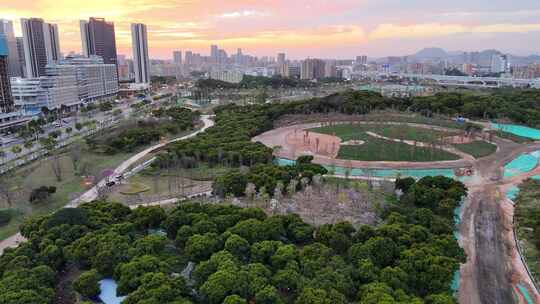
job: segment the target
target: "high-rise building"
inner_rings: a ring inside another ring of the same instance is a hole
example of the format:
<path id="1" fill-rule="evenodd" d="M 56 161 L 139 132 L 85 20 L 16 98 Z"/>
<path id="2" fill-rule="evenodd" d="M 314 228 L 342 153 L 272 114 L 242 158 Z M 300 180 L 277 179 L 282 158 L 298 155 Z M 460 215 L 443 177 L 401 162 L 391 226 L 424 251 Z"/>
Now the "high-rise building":
<path id="1" fill-rule="evenodd" d="M 9 49 L 7 39 L 4 35 L 0 35 L 0 113 L 3 114 L 8 113 L 13 111 L 13 107 L 14 103 L 12 97 L 11 90 L 9 73 L 8 68 L 8 59 Z"/>
<path id="2" fill-rule="evenodd" d="M 185 64 L 188 65 L 188 66 L 193 64 L 193 55 L 192 51 L 186 51 L 185 56 Z"/>
<path id="3" fill-rule="evenodd" d="M 43 29 L 45 40 L 45 44 L 47 55 L 47 61 L 49 64 L 57 61 L 61 59 L 60 47 L 59 38 L 58 27 L 56 24 L 52 24 L 44 23 L 44 27 Z"/>
<path id="4" fill-rule="evenodd" d="M 499 54 L 495 54 L 492 56 L 491 63 L 491 67 L 490 69 L 492 73 L 505 73 L 510 71 L 509 61 L 507 55 Z"/>
<path id="5" fill-rule="evenodd" d="M 142 24 L 131 24 L 132 43 L 133 55 L 134 66 L 135 72 L 135 82 L 149 84 L 150 82 L 150 62 L 149 58 L 148 49 L 147 30 L 146 25 Z"/>
<path id="6" fill-rule="evenodd" d="M 0 35 L 4 35 L 7 44 L 8 54 L 8 69 L 10 77 L 18 77 L 22 76 L 19 55 L 17 48 L 17 40 L 14 34 L 13 25 L 12 21 L 3 19 L 0 19 Z"/>
<path id="7" fill-rule="evenodd" d="M 367 63 L 367 56 L 363 55 L 364 56 L 357 56 L 355 62 L 356 65 L 366 65 Z"/>
<path id="8" fill-rule="evenodd" d="M 106 22 L 104 18 L 90 18 L 89 21 L 80 20 L 80 28 L 82 45 L 82 49 L 84 56 L 88 57 L 91 55 L 96 55 L 102 57 L 105 64 L 117 64 L 117 60 L 116 45 L 114 23 L 110 22 Z"/>
<path id="9" fill-rule="evenodd" d="M 211 49 L 210 56 L 212 60 L 212 63 L 218 63 L 219 57 L 219 49 L 217 45 L 211 45 Z"/>
<path id="10" fill-rule="evenodd" d="M 58 29 L 57 25 L 45 23 L 42 19 L 36 18 L 32 18 L 28 19 L 21 19 L 21 25 L 23 36 L 26 71 L 25 77 L 37 77 L 45 75 L 45 67 L 48 63 L 52 63 L 60 59 L 60 51 L 58 35 Z"/>
<path id="11" fill-rule="evenodd" d="M 285 53 L 278 53 L 277 60 L 277 73 L 282 76 L 285 77 L 289 77 L 289 69 L 288 64 L 286 60 L 286 56 Z"/>
<path id="12" fill-rule="evenodd" d="M 182 65 L 182 52 L 180 51 L 174 51 L 173 54 L 173 59 L 175 64 L 178 65 Z"/>
<path id="13" fill-rule="evenodd" d="M 286 59 L 286 54 L 284 53 L 278 53 L 277 59 L 277 63 L 279 67 L 280 66 L 284 64 Z"/>
<path id="14" fill-rule="evenodd" d="M 20 77 L 25 77 L 26 73 L 25 53 L 24 52 L 24 38 L 22 37 L 16 37 L 17 54 L 18 54 L 20 73 Z"/>
<path id="15" fill-rule="evenodd" d="M 323 60 L 319 59 L 314 59 L 308 58 L 303 61 L 301 65 L 301 74 L 300 78 L 306 80 L 311 80 L 324 78 L 325 74 L 325 63 Z"/>
<path id="16" fill-rule="evenodd" d="M 338 77 L 337 65 L 336 60 L 330 60 L 325 63 L 325 72 L 324 77 L 330 78 L 334 78 Z"/>

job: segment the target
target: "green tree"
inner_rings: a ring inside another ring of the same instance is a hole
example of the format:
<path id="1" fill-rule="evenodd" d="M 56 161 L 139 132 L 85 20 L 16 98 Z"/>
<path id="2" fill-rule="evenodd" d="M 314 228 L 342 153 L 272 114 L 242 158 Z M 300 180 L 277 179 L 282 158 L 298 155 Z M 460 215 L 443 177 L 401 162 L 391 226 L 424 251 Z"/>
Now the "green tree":
<path id="1" fill-rule="evenodd" d="M 99 284 L 100 276 L 96 269 L 92 269 L 81 274 L 78 279 L 74 281 L 73 285 L 75 290 L 82 295 L 87 298 L 92 298 L 96 296 L 100 293 L 100 289 Z"/>
<path id="2" fill-rule="evenodd" d="M 225 249 L 235 256 L 239 259 L 242 260 L 246 260 L 249 256 L 250 249 L 250 245 L 248 241 L 247 241 L 243 238 L 237 235 L 234 234 L 229 237 L 225 243 Z"/>
<path id="3" fill-rule="evenodd" d="M 185 250 L 187 254 L 190 258 L 190 260 L 197 262 L 205 260 L 209 258 L 213 253 L 218 251 L 222 246 L 221 242 L 218 238 L 218 235 L 214 233 L 209 233 L 202 235 L 196 234 L 189 238 L 186 243 Z"/>
<path id="4" fill-rule="evenodd" d="M 304 288 L 294 303 L 297 304 L 344 304 L 349 303 L 344 296 L 334 291 L 328 292 L 322 289 Z"/>
<path id="5" fill-rule="evenodd" d="M 229 295 L 231 296 L 227 296 L 223 302 L 223 304 L 246 304 L 248 303 L 247 300 L 237 295 Z"/>
<path id="6" fill-rule="evenodd" d="M 256 303 L 261 304 L 278 304 L 283 303 L 283 301 L 280 297 L 278 292 L 276 288 L 270 285 L 268 285 L 263 289 L 256 293 L 255 299 Z"/>

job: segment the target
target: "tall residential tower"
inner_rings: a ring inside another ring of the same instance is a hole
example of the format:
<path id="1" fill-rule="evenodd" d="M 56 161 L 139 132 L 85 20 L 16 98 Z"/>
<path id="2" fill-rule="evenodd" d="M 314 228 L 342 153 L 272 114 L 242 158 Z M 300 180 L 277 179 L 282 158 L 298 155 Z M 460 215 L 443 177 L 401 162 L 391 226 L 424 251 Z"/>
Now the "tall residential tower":
<path id="1" fill-rule="evenodd" d="M 80 20 L 80 26 L 82 49 L 84 56 L 88 57 L 92 55 L 96 55 L 102 57 L 105 64 L 117 64 L 117 60 L 116 45 L 114 23 L 110 22 L 106 22 L 104 18 L 90 18 L 89 21 Z"/>
<path id="2" fill-rule="evenodd" d="M 4 35 L 0 35 L 0 114 L 8 113 L 13 111 L 13 107 L 14 103 L 12 98 L 11 91 L 10 80 L 8 72 L 8 44 L 7 40 Z"/>
<path id="3" fill-rule="evenodd" d="M 60 59 L 60 51 L 58 29 L 57 25 L 46 23 L 41 19 L 37 18 L 32 18 L 28 19 L 21 19 L 21 26 L 23 35 L 26 70 L 26 77 L 37 77 L 45 75 L 45 66 L 49 63 L 54 63 Z"/>
<path id="4" fill-rule="evenodd" d="M 14 34 L 13 25 L 12 21 L 8 20 L 0 19 L 0 35 L 4 35 L 7 44 L 8 52 L 8 69 L 10 77 L 21 77 L 23 74 L 18 52 L 17 47 L 17 40 Z"/>
<path id="5" fill-rule="evenodd" d="M 145 24 L 131 24 L 132 43 L 135 78 L 135 82 L 149 84 L 150 82 L 150 63 L 149 59 L 148 50 L 147 29 Z"/>

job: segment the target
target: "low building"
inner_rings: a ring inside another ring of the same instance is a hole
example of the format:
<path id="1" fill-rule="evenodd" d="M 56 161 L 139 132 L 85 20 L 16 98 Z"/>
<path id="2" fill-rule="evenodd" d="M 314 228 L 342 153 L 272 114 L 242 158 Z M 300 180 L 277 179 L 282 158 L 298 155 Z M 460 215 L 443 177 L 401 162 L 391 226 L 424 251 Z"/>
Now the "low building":
<path id="1" fill-rule="evenodd" d="M 210 72 L 209 77 L 211 79 L 213 79 L 231 83 L 239 83 L 243 80 L 244 73 L 240 71 L 235 71 L 222 70 L 218 71 L 214 71 Z"/>
<path id="2" fill-rule="evenodd" d="M 24 116 L 33 116 L 39 114 L 42 108 L 46 107 L 52 110 L 58 109 L 63 106 L 73 108 L 77 108 L 83 103 L 114 100 L 117 96 L 119 90 L 116 69 L 116 65 L 112 64 L 104 64 L 102 57 L 92 56 L 90 58 L 84 57 L 68 57 L 55 63 L 46 66 L 46 76 L 31 78 L 12 78 L 11 86 L 16 107 L 20 109 Z"/>
<path id="3" fill-rule="evenodd" d="M 12 92 L 14 98 L 15 106 L 20 109 L 23 116 L 32 116 L 39 115 L 43 106 L 51 110 L 59 109 L 63 105 L 70 106 L 79 104 L 77 84 L 75 75 L 70 76 L 46 76 L 35 78 L 12 78 L 11 84 Z"/>
<path id="4" fill-rule="evenodd" d="M 60 61 L 56 64 L 48 65 L 46 69 L 47 75 L 54 76 L 71 75 L 75 73 L 78 90 L 78 98 L 82 103 L 106 101 L 114 100 L 117 96 L 119 90 L 118 77 L 116 71 L 117 68 L 115 64 L 105 64 L 102 58 L 98 56 L 82 57 L 72 56 Z"/>

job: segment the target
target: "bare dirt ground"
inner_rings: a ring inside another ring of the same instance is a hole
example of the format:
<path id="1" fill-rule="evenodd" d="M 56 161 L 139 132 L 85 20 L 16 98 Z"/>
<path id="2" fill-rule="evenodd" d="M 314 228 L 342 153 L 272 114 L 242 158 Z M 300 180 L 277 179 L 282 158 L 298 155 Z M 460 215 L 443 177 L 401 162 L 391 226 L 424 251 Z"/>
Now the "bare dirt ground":
<path id="1" fill-rule="evenodd" d="M 475 170 L 480 177 L 467 184 L 469 194 L 462 212 L 462 221 L 460 227 L 461 244 L 467 254 L 467 261 L 461 268 L 461 283 L 459 293 L 459 303 L 464 304 L 470 304 L 483 303 L 487 304 L 526 303 L 524 298 L 517 287 L 518 283 L 526 287 L 535 304 L 540 302 L 540 296 L 533 286 L 523 264 L 519 258 L 519 254 L 515 245 L 512 227 L 513 206 L 506 201 L 505 194 L 509 186 L 518 184 L 525 179 L 540 172 L 540 167 L 527 174 L 506 180 L 502 179 L 504 165 L 522 153 L 534 151 L 540 148 L 540 143 L 524 146 L 505 140 L 494 138 L 499 148 L 496 153 L 488 157 L 481 159 L 475 163 Z"/>

